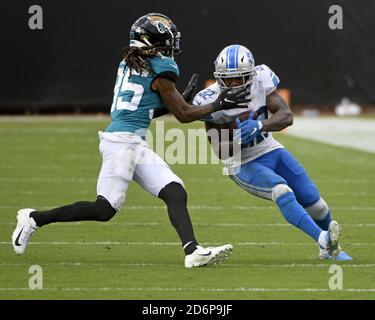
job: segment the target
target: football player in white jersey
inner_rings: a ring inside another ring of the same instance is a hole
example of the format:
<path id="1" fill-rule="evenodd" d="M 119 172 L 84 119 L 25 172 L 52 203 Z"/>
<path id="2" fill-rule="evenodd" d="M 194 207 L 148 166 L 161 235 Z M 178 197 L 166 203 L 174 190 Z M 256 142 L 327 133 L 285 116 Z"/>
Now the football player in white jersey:
<path id="1" fill-rule="evenodd" d="M 189 268 L 218 263 L 226 259 L 233 252 L 230 244 L 217 247 L 205 248 L 199 246 L 194 234 L 187 207 L 187 195 L 181 180 L 160 157 L 147 146 L 144 137 L 155 112 L 165 106 L 182 122 L 192 122 L 215 111 L 237 107 L 242 102 L 246 101 L 244 90 L 225 91 L 216 100 L 199 110 L 194 106 L 186 102 L 192 94 L 189 88 L 183 97 L 175 88 L 175 82 L 179 75 L 179 69 L 173 57 L 179 50 L 180 34 L 171 19 L 159 13 L 151 13 L 139 18 L 131 27 L 129 45 L 125 50 L 124 60 L 120 63 L 117 75 L 111 112 L 111 122 L 104 132 L 99 132 L 100 143 L 99 148 L 103 161 L 97 185 L 97 201 L 82 201 L 45 211 L 38 211 L 30 208 L 18 210 L 18 223 L 12 235 L 12 242 L 16 254 L 23 254 L 35 230 L 50 223 L 88 220 L 99 221 L 108 221 L 121 209 L 124 204 L 128 187 L 133 179 L 151 194 L 160 198 L 166 203 L 170 220 L 181 240 L 185 255 L 185 267 Z"/>
<path id="2" fill-rule="evenodd" d="M 251 194 L 265 199 L 274 201 L 282 214 L 287 221 L 304 232 L 317 242 L 319 246 L 319 258 L 324 259 L 351 260 L 351 257 L 341 250 L 338 244 L 340 234 L 338 222 L 331 220 L 330 209 L 320 194 L 315 184 L 309 177 L 302 165 L 278 142 L 272 136 L 272 132 L 281 130 L 293 124 L 293 115 L 288 105 L 278 92 L 279 77 L 266 65 L 255 66 L 253 55 L 246 47 L 239 45 L 230 45 L 222 50 L 215 61 L 215 74 L 216 82 L 200 92 L 194 97 L 193 104 L 200 106 L 215 101 L 221 92 L 230 88 L 246 88 L 250 101 L 247 110 L 241 109 L 221 110 L 208 115 L 204 119 L 207 131 L 237 128 L 233 136 L 226 141 L 222 140 L 215 141 L 208 136 L 214 151 L 221 159 L 223 155 L 223 148 L 231 146 L 232 157 L 234 151 L 233 144 L 241 144 L 240 166 L 235 168 L 230 177 L 236 184 Z M 269 111 L 273 114 L 270 118 Z M 244 119 L 243 114 L 248 115 Z"/>

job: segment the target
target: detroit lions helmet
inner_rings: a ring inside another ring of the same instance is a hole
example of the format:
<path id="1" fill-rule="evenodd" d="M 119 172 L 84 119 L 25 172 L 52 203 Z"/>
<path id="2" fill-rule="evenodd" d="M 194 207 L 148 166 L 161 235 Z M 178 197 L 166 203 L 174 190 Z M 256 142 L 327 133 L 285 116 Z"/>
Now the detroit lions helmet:
<path id="1" fill-rule="evenodd" d="M 242 77 L 242 85 L 236 86 L 236 88 L 246 87 L 249 91 L 254 78 L 256 74 L 255 69 L 255 62 L 252 53 L 246 47 L 239 45 L 231 45 L 224 48 L 220 53 L 216 59 L 214 63 L 215 69 L 214 75 L 221 89 L 228 88 L 224 80 L 226 78 L 233 78 Z"/>
<path id="2" fill-rule="evenodd" d="M 171 57 L 180 53 L 180 41 L 181 35 L 176 26 L 171 19 L 164 15 L 159 13 L 150 13 L 143 16 L 136 20 L 132 26 L 130 32 L 130 46 L 141 47 L 153 47 L 158 48 L 163 55 Z"/>

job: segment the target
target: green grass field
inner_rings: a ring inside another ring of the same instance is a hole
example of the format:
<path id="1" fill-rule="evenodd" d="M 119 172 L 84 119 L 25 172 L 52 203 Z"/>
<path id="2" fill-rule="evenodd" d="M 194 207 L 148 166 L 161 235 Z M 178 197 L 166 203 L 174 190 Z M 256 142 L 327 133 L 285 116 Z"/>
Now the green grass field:
<path id="1" fill-rule="evenodd" d="M 233 243 L 234 249 L 232 257 L 224 264 L 206 268 L 184 269 L 183 256 L 177 235 L 171 226 L 163 202 L 144 192 L 135 182 L 130 187 L 125 208 L 107 223 L 92 222 L 52 224 L 37 231 L 24 256 L 14 255 L 10 240 L 16 221 L 16 210 L 25 207 L 44 209 L 81 200 L 95 200 L 97 177 L 101 162 L 98 147 L 97 131 L 105 128 L 109 119 L 21 119 L 0 122 L 0 299 L 316 299 L 375 299 L 375 154 L 335 147 L 278 134 L 276 138 L 288 148 L 303 164 L 320 189 L 321 193 L 332 209 L 332 214 L 342 225 L 342 248 L 355 258 L 349 262 L 330 262 L 317 259 L 318 250 L 316 244 L 299 230 L 287 224 L 272 202 L 253 197 L 222 175 L 220 165 L 173 165 L 173 169 L 184 181 L 189 197 L 188 202 L 197 238 L 203 245 Z M 343 266 L 343 290 L 329 290 L 329 268 L 333 263 Z M 30 290 L 28 270 L 34 264 L 43 268 L 43 290 Z M 202 126 L 199 124 L 181 125 L 169 122 L 167 126 L 188 128 Z"/>

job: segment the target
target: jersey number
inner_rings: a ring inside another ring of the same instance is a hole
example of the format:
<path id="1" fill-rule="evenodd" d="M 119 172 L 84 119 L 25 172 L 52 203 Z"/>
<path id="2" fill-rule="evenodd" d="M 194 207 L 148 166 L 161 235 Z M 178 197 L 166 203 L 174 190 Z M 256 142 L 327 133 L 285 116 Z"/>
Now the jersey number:
<path id="1" fill-rule="evenodd" d="M 114 96 L 112 105 L 111 112 L 115 110 L 115 109 L 120 110 L 125 110 L 134 111 L 137 109 L 142 97 L 144 90 L 143 86 L 139 84 L 133 83 L 128 82 L 129 76 L 129 69 L 127 68 L 126 72 L 122 76 L 118 75 L 118 78 L 114 90 Z"/>

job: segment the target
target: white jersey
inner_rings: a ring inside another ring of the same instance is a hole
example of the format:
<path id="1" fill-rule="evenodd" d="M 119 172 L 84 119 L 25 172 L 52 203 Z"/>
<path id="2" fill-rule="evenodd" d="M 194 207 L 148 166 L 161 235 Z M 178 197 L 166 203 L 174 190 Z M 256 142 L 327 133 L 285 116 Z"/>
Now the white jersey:
<path id="1" fill-rule="evenodd" d="M 268 109 L 266 105 L 266 97 L 276 89 L 279 83 L 279 79 L 273 71 L 266 65 L 260 65 L 255 67 L 256 72 L 256 76 L 251 87 L 251 94 L 247 98 L 251 99 L 247 109 L 241 108 L 226 110 L 221 110 L 213 113 L 202 120 L 218 124 L 230 124 L 241 113 L 252 111 L 258 113 L 258 118 L 267 119 L 269 116 Z M 253 141 L 242 149 L 241 154 L 241 162 L 244 163 L 251 161 L 271 151 L 280 148 L 284 147 L 272 137 L 272 133 L 266 132 Z M 214 102 L 220 94 L 220 88 L 217 82 L 200 91 L 194 98 L 193 104 L 198 106 L 208 104 Z"/>

